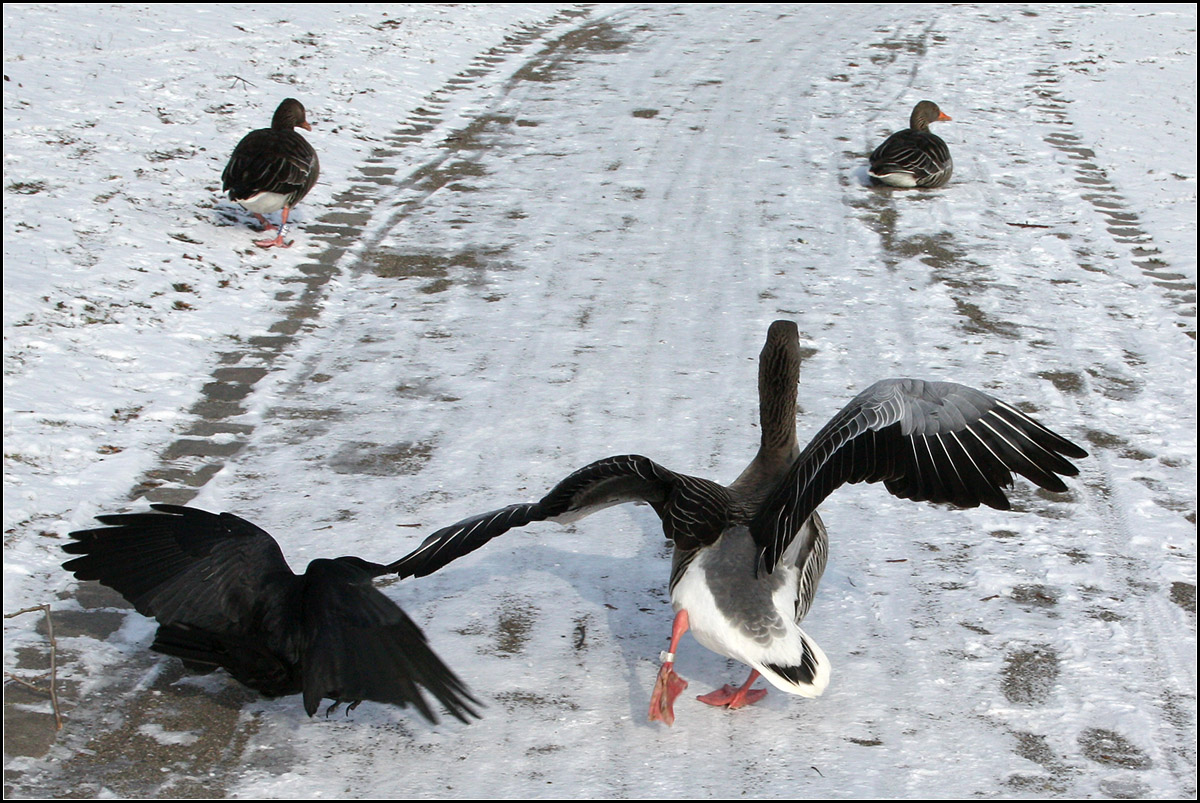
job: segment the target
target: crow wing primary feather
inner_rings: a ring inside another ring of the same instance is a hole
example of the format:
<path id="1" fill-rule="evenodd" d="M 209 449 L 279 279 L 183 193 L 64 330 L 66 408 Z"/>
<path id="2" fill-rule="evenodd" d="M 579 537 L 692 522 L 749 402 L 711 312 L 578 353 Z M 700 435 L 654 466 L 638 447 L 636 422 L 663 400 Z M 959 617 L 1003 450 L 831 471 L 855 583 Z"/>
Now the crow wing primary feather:
<path id="1" fill-rule="evenodd" d="M 764 559 L 762 563 L 770 572 L 808 517 L 832 491 L 846 483 L 883 481 L 888 491 L 901 498 L 974 507 L 982 503 L 998 509 L 1009 509 L 1004 489 L 1012 485 L 1014 471 L 1047 490 L 1063 492 L 1066 488 L 1058 475 L 1075 476 L 1079 470 L 1065 458 L 1083 458 L 1088 453 L 1010 405 L 972 388 L 948 382 L 895 379 L 877 382 L 855 398 L 821 429 L 753 519 L 749 527 Z"/>
<path id="2" fill-rule="evenodd" d="M 272 535 L 231 513 L 217 514 L 176 505 L 156 504 L 151 507 L 158 512 L 98 516 L 96 520 L 112 526 L 71 533 L 74 542 L 63 545 L 64 552 L 81 556 L 62 564 L 80 580 L 96 580 L 122 594 L 139 612 L 166 624 L 183 623 L 204 629 L 223 629 L 248 619 L 264 594 L 264 585 L 282 594 L 296 579 Z"/>
<path id="3" fill-rule="evenodd" d="M 411 702 L 430 722 L 438 720 L 421 691 L 422 686 L 441 702 L 451 714 L 464 723 L 479 715 L 469 705 L 476 702 L 459 678 L 432 652 L 422 631 L 406 613 L 373 585 L 373 580 L 385 567 L 353 558 L 311 561 L 306 574 L 304 636 L 306 648 L 301 668 L 306 712 L 312 715 L 324 697 L 344 701 L 370 700 L 404 707 Z"/>

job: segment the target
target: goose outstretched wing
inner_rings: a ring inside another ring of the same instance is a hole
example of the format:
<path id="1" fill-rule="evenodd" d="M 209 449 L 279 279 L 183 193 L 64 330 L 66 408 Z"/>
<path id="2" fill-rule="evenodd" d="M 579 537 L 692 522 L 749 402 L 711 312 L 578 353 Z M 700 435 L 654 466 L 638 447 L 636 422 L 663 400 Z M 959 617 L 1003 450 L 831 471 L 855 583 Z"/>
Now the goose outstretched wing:
<path id="1" fill-rule="evenodd" d="M 953 383 L 891 378 L 876 383 L 857 396 L 819 431 L 751 521 L 750 528 L 763 560 L 758 564 L 772 570 L 802 525 L 826 497 L 844 483 L 883 482 L 888 491 L 899 498 L 952 504 L 966 508 L 983 504 L 1003 510 L 1011 508 L 1003 489 L 1012 486 L 1014 471 L 1046 490 L 1061 492 L 1067 490 L 1059 475 L 1074 476 L 1079 470 L 1065 458 L 1085 458 L 1088 453 L 1009 404 L 973 388 Z"/>
<path id="2" fill-rule="evenodd" d="M 543 520 L 568 523 L 608 507 L 628 502 L 645 502 L 652 505 L 661 518 L 666 536 L 683 548 L 691 548 L 714 541 L 725 528 L 730 513 L 728 492 L 721 486 L 710 481 L 673 472 L 640 455 L 622 455 L 601 459 L 574 472 L 559 483 L 538 502 L 517 504 L 467 518 L 433 533 L 416 550 L 387 567 L 403 576 L 424 576 L 473 551 L 510 529 Z"/>

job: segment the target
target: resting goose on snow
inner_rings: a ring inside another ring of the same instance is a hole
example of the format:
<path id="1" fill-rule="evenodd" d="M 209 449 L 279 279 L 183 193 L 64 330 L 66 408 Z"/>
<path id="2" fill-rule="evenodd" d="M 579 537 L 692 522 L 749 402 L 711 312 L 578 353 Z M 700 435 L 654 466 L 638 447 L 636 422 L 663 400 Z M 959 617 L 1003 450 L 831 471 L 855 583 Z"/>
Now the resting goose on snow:
<path id="1" fill-rule="evenodd" d="M 315 186 L 319 173 L 318 158 L 313 148 L 294 128 L 300 127 L 311 132 L 304 106 L 297 100 L 289 98 L 280 103 L 274 114 L 271 127 L 252 131 L 238 143 L 222 175 L 223 191 L 227 191 L 230 198 L 254 214 L 266 232 L 275 227 L 264 216 L 282 209 L 279 231 L 275 238 L 254 241 L 260 247 L 291 247 L 284 241 L 290 210 Z"/>
<path id="2" fill-rule="evenodd" d="M 894 132 L 871 154 L 869 174 L 874 181 L 901 188 L 926 187 L 940 187 L 949 181 L 954 166 L 946 143 L 928 129 L 931 122 L 952 120 L 933 101 L 924 100 L 915 106 L 911 115 L 909 129 Z"/>
<path id="3" fill-rule="evenodd" d="M 347 701 L 351 710 L 363 699 L 406 707 L 410 702 L 432 723 L 438 719 L 419 689 L 425 687 L 460 721 L 476 715 L 467 702 L 475 702 L 460 680 L 430 649 L 419 627 L 393 602 L 372 585 L 372 579 L 389 571 L 385 567 L 354 557 L 313 560 L 302 577 L 291 572 L 277 543 L 267 532 L 234 515 L 166 504 L 153 504 L 154 512 L 98 516 L 99 522 L 114 526 L 74 532 L 64 551 L 77 557 L 62 564 L 80 580 L 96 580 L 120 593 L 142 614 L 160 622 L 152 650 L 181 658 L 190 669 L 225 668 L 235 679 L 269 697 L 302 693 L 305 710 L 312 717 L 324 697 L 334 700 L 327 713 Z"/>
<path id="4" fill-rule="evenodd" d="M 1011 485 L 1015 471 L 1043 488 L 1060 492 L 1067 490 L 1059 476 L 1079 473 L 1065 457 L 1083 458 L 1087 453 L 1013 407 L 978 390 L 954 383 L 901 379 L 882 380 L 860 394 L 822 428 L 802 453 L 798 447 L 795 424 L 800 355 L 796 324 L 778 320 L 770 327 L 759 365 L 761 443 L 756 457 L 730 486 L 671 471 L 639 455 L 603 458 L 569 475 L 538 502 L 510 506 L 462 520 L 431 535 L 418 548 L 389 567 L 404 576 L 426 576 L 512 528 L 545 519 L 565 524 L 607 507 L 626 502 L 648 502 L 660 516 L 666 536 L 675 543 L 669 588 L 676 615 L 671 639 L 650 700 L 650 719 L 673 723 L 673 700 L 688 684 L 673 671 L 674 654 L 681 636 L 690 628 L 701 645 L 751 666 L 750 676 L 741 688 L 726 687 L 698 698 L 707 704 L 737 708 L 760 699 L 767 691 L 750 689 L 759 674 L 782 691 L 809 697 L 819 696 L 829 681 L 830 665 L 821 648 L 798 627 L 812 604 L 827 558 L 827 533 L 815 508 L 843 483 L 882 481 L 893 495 L 914 500 L 1009 509 L 1003 488 Z"/>

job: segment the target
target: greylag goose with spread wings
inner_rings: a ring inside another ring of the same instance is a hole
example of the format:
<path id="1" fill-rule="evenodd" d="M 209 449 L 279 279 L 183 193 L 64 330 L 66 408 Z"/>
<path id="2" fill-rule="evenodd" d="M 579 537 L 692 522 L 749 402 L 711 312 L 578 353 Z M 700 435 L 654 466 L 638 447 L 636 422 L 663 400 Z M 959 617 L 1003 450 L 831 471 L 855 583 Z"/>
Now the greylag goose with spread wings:
<path id="1" fill-rule="evenodd" d="M 607 507 L 627 502 L 648 502 L 660 516 L 665 534 L 675 545 L 668 589 L 677 617 L 650 702 L 650 719 L 673 723 L 673 701 L 687 684 L 673 670 L 677 642 L 689 628 L 700 645 L 751 666 L 750 676 L 739 689 L 729 686 L 698 698 L 712 705 L 736 708 L 760 699 L 767 691 L 750 688 L 759 675 L 783 691 L 809 697 L 820 695 L 830 679 L 830 664 L 821 648 L 799 626 L 811 607 L 826 563 L 828 539 L 816 507 L 844 483 L 881 482 L 894 496 L 913 500 L 1010 509 L 1004 489 L 1012 484 L 1014 471 L 1046 490 L 1066 491 L 1060 476 L 1075 476 L 1079 470 L 1065 458 L 1083 458 L 1087 453 L 1012 406 L 978 390 L 950 382 L 892 379 L 877 382 L 858 395 L 824 426 L 802 452 L 796 438 L 797 387 L 801 360 L 797 326 L 788 320 L 771 324 L 759 364 L 761 443 L 755 458 L 730 486 L 669 470 L 640 455 L 624 455 L 604 458 L 573 472 L 537 502 L 517 504 L 468 518 L 432 533 L 416 550 L 388 567 L 404 576 L 425 576 L 513 528 L 544 519 L 565 524 Z"/>

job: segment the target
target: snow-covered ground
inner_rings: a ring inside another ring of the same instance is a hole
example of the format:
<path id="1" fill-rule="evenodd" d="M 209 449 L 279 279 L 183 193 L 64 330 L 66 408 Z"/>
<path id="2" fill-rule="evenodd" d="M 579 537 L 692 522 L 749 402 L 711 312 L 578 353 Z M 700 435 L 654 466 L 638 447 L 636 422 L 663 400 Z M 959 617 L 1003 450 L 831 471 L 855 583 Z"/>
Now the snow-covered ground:
<path id="1" fill-rule="evenodd" d="M 546 524 L 515 532 L 433 576 L 384 586 L 423 626 L 436 650 L 489 705 L 479 723 L 430 726 L 406 711 L 366 703 L 347 717 L 306 719 L 297 700 L 237 696 L 224 676 L 179 679 L 177 663 L 146 654 L 154 626 L 134 613 L 105 641 L 66 630 L 58 636 L 67 725 L 45 755 L 6 747 L 6 790 L 15 795 L 101 795 L 616 797 L 1195 796 L 1196 222 L 1196 6 L 702 5 L 128 6 L 7 5 L 4 11 L 4 612 L 48 603 L 65 617 L 95 613 L 60 566 L 63 539 L 97 515 L 170 498 L 240 514 L 274 533 L 295 569 L 316 557 L 398 558 L 438 526 L 503 504 L 534 499 L 573 469 L 606 454 L 640 452 L 676 470 L 730 482 L 757 448 L 756 357 L 771 319 L 797 320 L 807 351 L 800 384 L 802 441 L 868 382 L 895 374 L 964 381 L 1022 406 L 1092 452 L 1065 496 L 1015 489 L 1016 512 L 953 511 L 896 500 L 877 487 L 843 488 L 822 508 L 831 532 L 831 562 L 807 626 L 835 666 L 830 690 L 814 701 L 772 693 L 757 707 L 729 714 L 681 697 L 672 730 L 644 721 L 658 656 L 669 635 L 668 552 L 653 511 L 627 505 L 564 528 Z M 233 145 L 289 95 L 307 105 L 323 180 L 297 211 L 292 250 L 256 250 L 244 215 L 219 196 L 219 173 Z M 927 96 L 954 118 L 937 126 L 955 156 L 955 178 L 939 192 L 895 192 L 865 185 L 865 155 Z M 5 670 L 23 678 L 46 648 L 37 615 L 5 619 Z M 677 667 L 697 692 L 742 679 L 744 671 L 686 639 Z M 166 707 L 193 697 L 205 721 L 140 710 L 148 696 Z M 45 717 L 50 704 L 32 696 L 19 710 Z"/>

